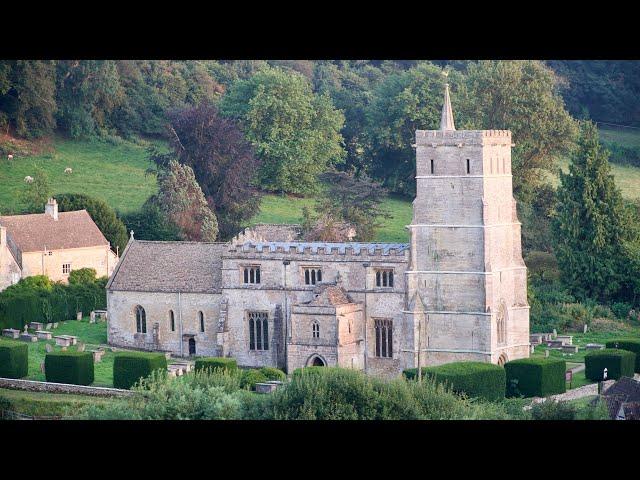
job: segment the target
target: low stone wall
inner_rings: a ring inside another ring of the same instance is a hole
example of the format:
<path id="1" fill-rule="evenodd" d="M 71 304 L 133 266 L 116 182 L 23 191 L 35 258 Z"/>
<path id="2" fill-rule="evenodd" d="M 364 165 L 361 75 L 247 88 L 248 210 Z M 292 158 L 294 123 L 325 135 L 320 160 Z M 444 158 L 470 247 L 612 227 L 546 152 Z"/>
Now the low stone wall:
<path id="1" fill-rule="evenodd" d="M 136 394 L 132 391 L 112 388 L 87 386 L 36 381 L 4 378 L 0 378 L 0 388 L 50 393 L 77 394 L 92 396 L 103 397 L 130 396 Z"/>

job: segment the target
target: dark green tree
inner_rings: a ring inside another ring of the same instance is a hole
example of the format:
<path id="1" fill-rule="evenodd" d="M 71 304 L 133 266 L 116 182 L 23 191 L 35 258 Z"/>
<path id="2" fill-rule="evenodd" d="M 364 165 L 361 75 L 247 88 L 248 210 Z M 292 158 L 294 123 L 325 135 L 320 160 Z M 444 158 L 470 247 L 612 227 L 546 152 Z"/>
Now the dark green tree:
<path id="1" fill-rule="evenodd" d="M 625 208 L 620 191 L 615 185 L 608 159 L 608 152 L 599 144 L 597 128 L 589 121 L 581 125 L 578 146 L 567 174 L 561 174 L 561 185 L 558 190 L 558 204 L 553 224 L 554 248 L 563 281 L 574 294 L 580 297 L 589 297 L 605 301 L 634 298 L 634 281 L 640 274 L 637 258 L 637 234 L 631 224 L 629 211 Z"/>

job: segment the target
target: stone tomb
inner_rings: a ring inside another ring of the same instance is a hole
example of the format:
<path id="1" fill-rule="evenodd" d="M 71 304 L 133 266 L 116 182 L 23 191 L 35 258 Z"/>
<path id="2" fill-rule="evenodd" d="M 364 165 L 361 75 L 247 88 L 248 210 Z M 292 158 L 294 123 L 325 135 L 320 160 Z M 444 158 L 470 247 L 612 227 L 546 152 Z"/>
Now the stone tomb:
<path id="1" fill-rule="evenodd" d="M 2 335 L 13 339 L 18 339 L 20 336 L 20 330 L 10 328 L 8 329 L 3 329 L 2 331 Z"/>
<path id="2" fill-rule="evenodd" d="M 20 340 L 26 341 L 29 342 L 36 342 L 38 341 L 38 337 L 36 335 L 27 333 L 22 333 L 20 336 Z"/>
<path id="3" fill-rule="evenodd" d="M 44 328 L 44 323 L 38 322 L 30 322 L 29 324 L 29 328 L 36 330 L 43 330 Z"/>
<path id="4" fill-rule="evenodd" d="M 572 340 L 573 336 L 567 335 L 557 335 L 555 340 L 564 342 L 563 343 L 563 345 L 572 345 Z"/>
<path id="5" fill-rule="evenodd" d="M 563 345 L 562 347 L 562 351 L 565 353 L 578 353 L 578 346 L 576 345 Z"/>
<path id="6" fill-rule="evenodd" d="M 71 339 L 67 336 L 55 336 L 54 338 L 57 346 L 63 347 L 67 347 L 71 345 Z"/>
<path id="7" fill-rule="evenodd" d="M 267 382 L 263 383 L 255 383 L 256 393 L 266 394 L 264 393 L 271 393 L 277 389 L 277 385 L 272 383 L 268 383 Z"/>
<path id="8" fill-rule="evenodd" d="M 50 331 L 44 330 L 38 330 L 35 332 L 38 339 L 43 340 L 51 340 L 52 338 L 52 334 Z"/>
<path id="9" fill-rule="evenodd" d="M 562 349 L 563 345 L 564 345 L 563 341 L 559 340 L 550 340 L 546 343 L 549 349 Z"/>
<path id="10" fill-rule="evenodd" d="M 93 357 L 94 363 L 100 363 L 105 352 L 104 350 L 91 350 L 90 352 L 92 353 Z"/>
<path id="11" fill-rule="evenodd" d="M 590 343 L 585 345 L 585 349 L 588 350 L 601 350 L 605 348 L 605 345 L 603 344 L 594 343 Z"/>

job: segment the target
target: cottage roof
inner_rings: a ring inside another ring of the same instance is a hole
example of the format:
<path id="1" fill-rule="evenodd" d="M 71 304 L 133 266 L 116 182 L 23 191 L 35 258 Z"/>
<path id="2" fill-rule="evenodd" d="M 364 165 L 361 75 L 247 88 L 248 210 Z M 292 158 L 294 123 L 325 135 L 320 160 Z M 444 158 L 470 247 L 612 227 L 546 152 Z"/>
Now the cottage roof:
<path id="1" fill-rule="evenodd" d="M 603 392 L 603 396 L 620 395 L 624 396 L 624 400 L 630 402 L 636 402 L 640 401 L 640 382 L 629 377 L 622 377 Z"/>
<path id="2" fill-rule="evenodd" d="M 229 245 L 222 243 L 164 241 L 151 241 L 131 240 L 127 246 L 117 267 L 107 285 L 107 289 L 118 291 L 178 292 L 189 293 L 221 293 L 221 271 L 222 265 L 221 254 Z"/>
<path id="3" fill-rule="evenodd" d="M 100 246 L 110 244 L 85 209 L 80 211 L 60 212 L 57 220 L 47 213 L 7 216 L 0 216 L 0 225 L 4 226 L 18 248 L 23 252 L 33 252 L 46 250 L 54 250 Z"/>

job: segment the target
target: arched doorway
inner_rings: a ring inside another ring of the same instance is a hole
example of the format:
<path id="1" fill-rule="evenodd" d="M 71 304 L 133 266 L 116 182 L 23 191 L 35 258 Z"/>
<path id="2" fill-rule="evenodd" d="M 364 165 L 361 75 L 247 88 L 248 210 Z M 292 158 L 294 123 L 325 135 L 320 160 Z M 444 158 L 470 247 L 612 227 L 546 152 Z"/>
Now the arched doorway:
<path id="1" fill-rule="evenodd" d="M 315 354 L 310 357 L 309 358 L 306 363 L 307 366 L 318 366 L 322 367 L 326 366 L 326 361 L 320 356 L 316 354 Z"/>
<path id="2" fill-rule="evenodd" d="M 188 343 L 189 356 L 190 355 L 195 355 L 196 353 L 196 343 L 195 338 L 189 338 Z"/>
<path id="3" fill-rule="evenodd" d="M 503 352 L 498 359 L 498 365 L 503 366 L 504 366 L 505 363 L 507 363 L 507 358 L 505 354 Z"/>
<path id="4" fill-rule="evenodd" d="M 315 357 L 313 361 L 312 366 L 325 366 L 325 364 L 323 360 L 319 357 Z"/>

